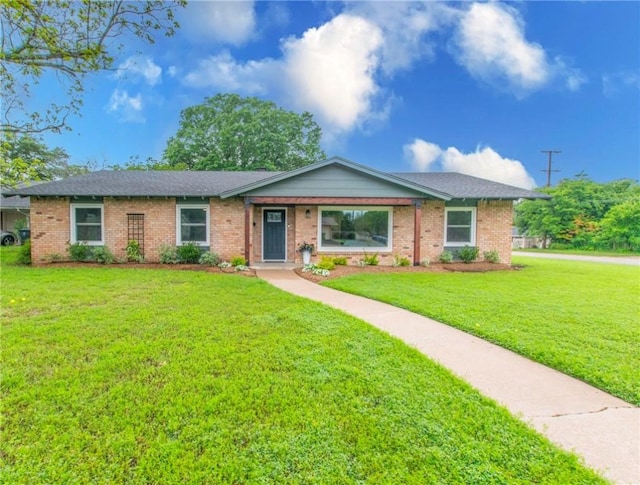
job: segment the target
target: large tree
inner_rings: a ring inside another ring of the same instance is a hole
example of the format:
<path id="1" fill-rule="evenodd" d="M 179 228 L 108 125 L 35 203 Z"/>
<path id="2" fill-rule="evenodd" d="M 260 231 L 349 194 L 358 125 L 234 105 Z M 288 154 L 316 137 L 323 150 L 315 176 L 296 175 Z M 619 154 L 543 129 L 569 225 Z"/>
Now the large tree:
<path id="1" fill-rule="evenodd" d="M 300 114 L 282 109 L 273 103 L 253 97 L 244 98 L 234 94 L 219 94 L 204 100 L 203 104 L 190 107 L 182 111 L 179 129 L 175 137 L 170 138 L 163 156 L 165 163 L 176 169 L 203 170 L 289 170 L 310 164 L 324 158 L 325 154 L 320 147 L 321 129 L 315 122 L 311 114 L 307 112 Z"/>
<path id="2" fill-rule="evenodd" d="M 0 143 L 0 180 L 3 187 L 14 187 L 23 182 L 47 180 L 53 180 L 83 173 L 89 171 L 88 167 L 69 164 L 69 156 L 64 149 L 57 147 L 51 149 L 41 140 L 29 134 L 17 135 L 9 132 Z"/>
<path id="3" fill-rule="evenodd" d="M 589 179 L 586 175 L 580 174 L 573 178 L 563 180 L 557 185 L 539 190 L 552 196 L 552 200 L 541 200 L 523 201 L 516 206 L 516 224 L 523 233 L 536 236 L 547 236 L 552 242 L 569 245 L 577 248 L 612 247 L 616 245 L 614 234 L 626 233 L 624 228 L 615 226 L 631 221 L 633 217 L 627 217 L 628 210 L 621 212 L 617 209 L 607 217 L 616 207 L 627 202 L 640 200 L 640 186 L 635 180 L 623 179 L 605 183 L 598 183 Z M 605 226 L 610 237 L 602 233 Z M 617 246 L 622 247 L 619 240 Z"/>
<path id="4" fill-rule="evenodd" d="M 174 7 L 186 5 L 184 0 L 166 2 L 161 0 L 143 1 L 4 0 L 0 4 L 0 17 L 2 33 L 0 60 L 0 87 L 3 100 L 2 117 L 0 128 L 2 132 L 29 133 L 60 130 L 68 127 L 67 119 L 70 114 L 78 114 L 82 103 L 83 79 L 89 73 L 112 68 L 115 53 L 122 47 L 122 39 L 128 34 L 149 43 L 154 43 L 154 34 L 158 31 L 168 36 L 173 34 L 178 25 L 174 18 Z M 46 73 L 55 74 L 46 81 L 58 83 L 66 92 L 66 99 L 61 103 L 51 103 L 45 110 L 29 111 L 27 101 L 32 93 L 32 89 Z"/>

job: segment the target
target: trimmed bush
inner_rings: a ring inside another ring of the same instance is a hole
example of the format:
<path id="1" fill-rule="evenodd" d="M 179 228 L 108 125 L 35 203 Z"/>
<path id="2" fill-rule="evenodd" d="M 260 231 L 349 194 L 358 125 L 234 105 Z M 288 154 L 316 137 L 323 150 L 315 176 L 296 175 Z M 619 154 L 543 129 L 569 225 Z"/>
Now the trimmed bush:
<path id="1" fill-rule="evenodd" d="M 216 266 L 222 261 L 219 255 L 213 252 L 205 252 L 201 254 L 199 260 L 199 264 L 203 265 L 212 266 Z"/>
<path id="2" fill-rule="evenodd" d="M 316 265 L 316 267 L 321 269 L 330 270 L 328 271 L 335 269 L 335 264 L 332 257 L 326 256 L 322 256 L 320 260 Z"/>
<path id="3" fill-rule="evenodd" d="M 479 252 L 479 248 L 474 246 L 465 246 L 459 250 L 458 255 L 461 260 L 465 263 L 468 264 L 474 261 L 478 258 Z"/>
<path id="4" fill-rule="evenodd" d="M 194 264 L 198 263 L 202 252 L 198 245 L 192 242 L 188 242 L 178 247 L 177 248 L 177 255 L 179 263 L 190 264 Z"/>
<path id="5" fill-rule="evenodd" d="M 347 265 L 347 258 L 345 257 L 334 257 L 333 259 L 333 263 L 336 265 Z"/>
<path id="6" fill-rule="evenodd" d="M 92 251 L 92 258 L 97 262 L 103 264 L 112 264 L 115 260 L 114 256 L 107 246 L 95 246 Z"/>
<path id="7" fill-rule="evenodd" d="M 500 260 L 498 251 L 496 250 L 490 250 L 492 251 L 487 251 L 483 252 L 483 256 L 484 260 L 489 262 L 492 263 L 499 263 Z"/>
<path id="8" fill-rule="evenodd" d="M 73 244 L 69 244 L 67 249 L 69 256 L 72 261 L 78 262 L 82 262 L 89 261 L 92 256 L 92 248 L 85 243 L 75 243 Z"/>
<path id="9" fill-rule="evenodd" d="M 446 250 L 441 253 L 439 257 L 439 261 L 446 264 L 451 263 L 453 260 L 453 254 L 450 250 Z"/>
<path id="10" fill-rule="evenodd" d="M 240 266 L 245 266 L 248 264 L 247 263 L 246 259 L 242 256 L 233 256 L 231 260 L 231 265 L 235 267 Z"/>
<path id="11" fill-rule="evenodd" d="M 178 264 L 179 260 L 176 247 L 168 244 L 161 244 L 159 248 L 159 260 L 161 264 Z"/>

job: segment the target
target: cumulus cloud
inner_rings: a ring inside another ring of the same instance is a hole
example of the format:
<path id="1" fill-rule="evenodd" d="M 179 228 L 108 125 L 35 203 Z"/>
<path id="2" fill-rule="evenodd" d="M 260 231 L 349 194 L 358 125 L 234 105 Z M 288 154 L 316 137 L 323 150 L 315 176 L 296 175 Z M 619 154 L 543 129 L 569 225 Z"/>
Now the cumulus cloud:
<path id="1" fill-rule="evenodd" d="M 134 97 L 129 95 L 126 90 L 115 89 L 112 94 L 106 108 L 108 112 L 116 114 L 122 121 L 138 123 L 144 123 L 145 119 L 142 113 L 143 105 L 141 93 Z"/>
<path id="2" fill-rule="evenodd" d="M 409 161 L 413 167 L 419 171 L 429 171 L 433 165 L 437 162 L 442 154 L 442 150 L 438 145 L 416 138 L 412 143 L 404 145 L 403 149 L 404 153 L 405 159 Z"/>
<path id="3" fill-rule="evenodd" d="M 454 55 L 460 64 L 468 70 L 471 75 L 496 87 L 508 90 L 521 97 L 545 86 L 555 79 L 562 80 L 565 88 L 575 92 L 587 81 L 586 77 L 580 70 L 569 65 L 559 56 L 550 61 L 542 45 L 526 40 L 524 22 L 516 9 L 503 3 L 475 3 L 461 14 L 453 39 Z"/>
<path id="4" fill-rule="evenodd" d="M 332 130 L 338 132 L 350 130 L 374 111 L 372 99 L 380 90 L 373 76 L 380 60 L 378 51 L 382 44 L 382 33 L 377 26 L 360 17 L 342 14 L 316 29 L 308 29 L 300 39 L 290 38 L 283 45 L 284 61 L 283 70 L 288 85 L 292 92 L 295 105 L 299 108 L 311 111 L 326 125 Z"/>
<path id="5" fill-rule="evenodd" d="M 282 42 L 282 57 L 278 60 L 269 58 L 258 61 L 238 62 L 226 51 L 201 61 L 196 69 L 186 75 L 184 82 L 189 85 L 202 88 L 210 87 L 252 94 L 272 93 L 287 107 L 312 112 L 329 136 L 340 134 L 351 130 L 368 119 L 384 117 L 375 105 L 375 97 L 380 91 L 375 79 L 375 72 L 379 64 L 379 49 L 382 43 L 382 34 L 377 26 L 360 17 L 341 14 L 319 27 L 307 30 L 300 38 L 290 37 Z"/>
<path id="6" fill-rule="evenodd" d="M 123 79 L 121 78 L 137 79 L 141 78 L 150 86 L 154 86 L 160 82 L 161 80 L 162 69 L 149 57 L 145 55 L 137 55 L 135 56 L 131 56 L 118 66 L 117 77 Z"/>
<path id="7" fill-rule="evenodd" d="M 411 143 L 404 146 L 405 159 L 417 170 L 426 171 L 436 167 L 446 172 L 457 172 L 478 177 L 527 189 L 531 189 L 537 186 L 534 180 L 528 173 L 520 161 L 503 157 L 490 147 L 477 147 L 475 152 L 464 153 L 453 146 L 443 150 L 437 145 L 418 138 Z"/>
<path id="8" fill-rule="evenodd" d="M 228 51 L 223 51 L 219 54 L 214 55 L 200 61 L 197 68 L 186 75 L 183 81 L 187 85 L 200 88 L 212 87 L 224 91 L 239 91 L 249 94 L 264 94 L 271 83 L 271 72 L 278 68 L 274 61 L 267 59 L 259 61 L 237 62 Z"/>
<path id="9" fill-rule="evenodd" d="M 215 42 L 236 45 L 244 44 L 253 36 L 256 25 L 256 19 L 253 1 L 206 1 L 204 2 L 190 2 L 187 8 L 179 12 L 179 20 L 182 26 L 181 31 L 194 42 L 203 43 Z"/>

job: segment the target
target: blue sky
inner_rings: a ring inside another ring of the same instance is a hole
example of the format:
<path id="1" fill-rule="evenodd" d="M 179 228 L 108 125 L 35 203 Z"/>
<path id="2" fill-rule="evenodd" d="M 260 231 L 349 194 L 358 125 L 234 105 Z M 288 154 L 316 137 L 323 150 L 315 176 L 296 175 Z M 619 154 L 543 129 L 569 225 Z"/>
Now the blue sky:
<path id="1" fill-rule="evenodd" d="M 193 2 L 177 15 L 182 27 L 173 38 L 161 38 L 152 46 L 128 43 L 116 59 L 117 70 L 87 77 L 83 116 L 71 118 L 72 132 L 45 136 L 47 145 L 63 147 L 77 164 L 94 160 L 98 168 L 125 163 L 131 156 L 161 158 L 167 139 L 177 131 L 181 110 L 218 93 L 231 92 L 270 100 L 289 110 L 310 111 L 323 129 L 324 151 L 385 171 L 456 171 L 528 188 L 546 184 L 547 155 L 540 150 L 562 150 L 554 158 L 553 182 L 584 172 L 597 181 L 640 177 L 640 2 L 516 2 L 512 3 L 370 2 Z M 55 100 L 57 93 L 52 83 L 41 83 L 39 95 Z"/>

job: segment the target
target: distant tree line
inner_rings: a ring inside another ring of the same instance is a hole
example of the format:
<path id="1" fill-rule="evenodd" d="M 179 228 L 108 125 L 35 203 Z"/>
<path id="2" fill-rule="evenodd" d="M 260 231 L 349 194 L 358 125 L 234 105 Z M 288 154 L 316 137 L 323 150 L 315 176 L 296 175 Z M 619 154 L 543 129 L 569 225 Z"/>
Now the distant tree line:
<path id="1" fill-rule="evenodd" d="M 637 181 L 630 179 L 622 179 L 604 183 L 597 183 L 584 174 L 579 174 L 573 178 L 562 180 L 558 185 L 538 190 L 551 196 L 550 200 L 529 200 L 519 203 L 516 207 L 515 223 L 521 233 L 526 235 L 543 237 L 551 243 L 552 248 L 598 249 L 640 252 L 640 186 Z"/>

